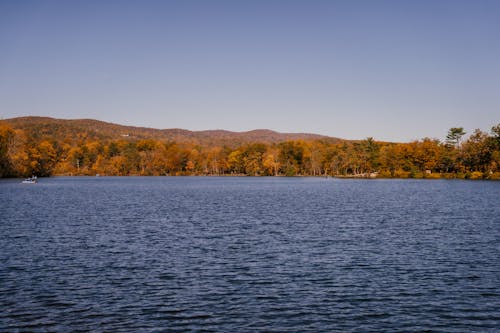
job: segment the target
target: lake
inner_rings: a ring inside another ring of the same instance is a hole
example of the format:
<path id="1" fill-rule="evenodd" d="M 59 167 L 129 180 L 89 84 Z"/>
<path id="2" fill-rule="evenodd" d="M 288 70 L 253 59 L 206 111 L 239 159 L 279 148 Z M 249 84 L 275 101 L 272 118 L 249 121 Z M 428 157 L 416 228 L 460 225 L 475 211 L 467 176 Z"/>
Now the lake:
<path id="1" fill-rule="evenodd" d="M 92 177 L 72 178 L 56 177 L 39 179 L 39 184 L 20 184 L 20 180 L 0 180 L 0 331 L 182 332 L 187 331 L 224 332 L 420 332 L 499 332 L 500 325 L 500 182 L 443 180 L 348 180 L 316 178 L 252 177 Z"/>

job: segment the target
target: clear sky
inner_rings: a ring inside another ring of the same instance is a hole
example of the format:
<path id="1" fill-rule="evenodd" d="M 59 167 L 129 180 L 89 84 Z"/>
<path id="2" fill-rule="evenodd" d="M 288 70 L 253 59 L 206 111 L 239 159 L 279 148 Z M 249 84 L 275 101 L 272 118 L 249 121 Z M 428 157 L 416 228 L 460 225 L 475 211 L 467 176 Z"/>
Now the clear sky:
<path id="1" fill-rule="evenodd" d="M 371 136 L 378 140 L 405 141 L 427 137 L 442 139 L 450 127 L 462 126 L 469 132 L 476 128 L 487 131 L 500 121 L 500 1 L 492 0 L 449 1 L 431 0 L 276 1 L 272 0 L 230 1 L 108 1 L 45 1 L 0 0 L 0 118 L 30 115 L 40 115 L 61 118 L 91 118 L 123 124 L 158 128 L 223 129 L 238 131 L 266 128 L 283 132 L 309 132 L 351 139 L 360 139 Z"/>

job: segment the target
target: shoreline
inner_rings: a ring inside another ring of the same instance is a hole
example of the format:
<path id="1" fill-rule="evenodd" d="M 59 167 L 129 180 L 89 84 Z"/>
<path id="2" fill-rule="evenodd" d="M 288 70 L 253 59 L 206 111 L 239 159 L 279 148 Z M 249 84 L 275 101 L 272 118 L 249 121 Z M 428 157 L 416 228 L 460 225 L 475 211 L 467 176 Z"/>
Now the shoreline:
<path id="1" fill-rule="evenodd" d="M 415 174 L 411 176 L 389 176 L 384 174 L 380 174 L 375 176 L 373 174 L 369 175 L 364 174 L 356 175 L 295 175 L 291 176 L 283 175 L 257 175 L 235 174 L 221 174 L 217 175 L 205 174 L 187 174 L 165 175 L 143 175 L 139 174 L 133 175 L 103 175 L 99 174 L 95 175 L 88 175 L 82 174 L 78 175 L 70 174 L 56 174 L 48 176 L 38 177 L 39 178 L 55 178 L 59 177 L 76 178 L 90 178 L 113 177 L 197 177 L 228 177 L 242 178 L 246 177 L 253 178 L 314 178 L 337 179 L 376 180 L 388 179 L 403 180 L 473 180 L 500 181 L 500 174 L 496 173 L 488 176 L 483 173 L 475 172 L 474 173 L 456 174 L 421 174 Z M 1 177 L 0 179 L 23 179 L 27 177 Z"/>

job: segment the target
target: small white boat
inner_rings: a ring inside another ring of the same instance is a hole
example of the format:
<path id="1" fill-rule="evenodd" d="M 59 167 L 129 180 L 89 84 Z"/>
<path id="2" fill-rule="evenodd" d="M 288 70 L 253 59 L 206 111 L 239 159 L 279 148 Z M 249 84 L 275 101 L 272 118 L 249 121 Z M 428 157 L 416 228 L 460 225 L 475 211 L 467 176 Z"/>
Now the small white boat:
<path id="1" fill-rule="evenodd" d="M 37 176 L 33 176 L 31 177 L 26 179 L 21 182 L 24 184 L 33 184 L 37 182 Z"/>

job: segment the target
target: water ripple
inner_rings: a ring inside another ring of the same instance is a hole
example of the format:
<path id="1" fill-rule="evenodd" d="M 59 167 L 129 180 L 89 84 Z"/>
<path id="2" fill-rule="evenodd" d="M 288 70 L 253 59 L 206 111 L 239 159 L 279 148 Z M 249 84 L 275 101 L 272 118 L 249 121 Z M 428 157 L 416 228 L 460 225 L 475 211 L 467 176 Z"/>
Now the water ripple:
<path id="1" fill-rule="evenodd" d="M 10 180 L 0 180 L 0 307 L 0 331 L 149 332 L 379 332 L 383 331 L 496 332 L 500 326 L 500 204 L 500 184 L 495 182 L 330 180 L 309 178 L 114 178 L 43 178 L 36 186 L 27 187 Z"/>

